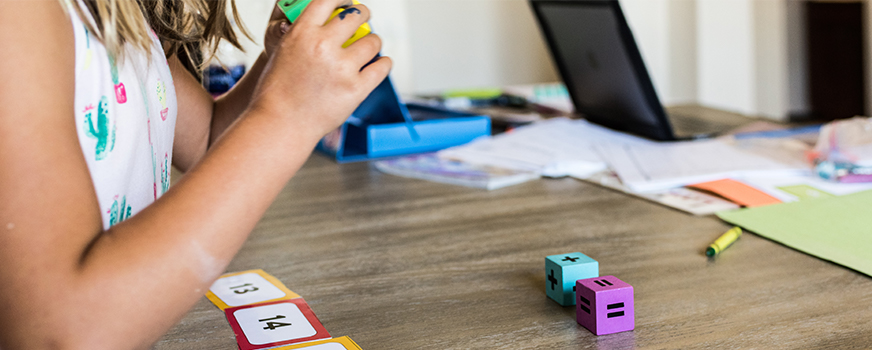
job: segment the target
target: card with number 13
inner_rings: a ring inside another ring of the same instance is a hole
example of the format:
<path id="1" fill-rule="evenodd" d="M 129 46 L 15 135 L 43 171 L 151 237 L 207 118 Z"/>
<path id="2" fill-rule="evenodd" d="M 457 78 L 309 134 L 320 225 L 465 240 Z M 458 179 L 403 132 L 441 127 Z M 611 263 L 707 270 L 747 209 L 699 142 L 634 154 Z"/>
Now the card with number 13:
<path id="1" fill-rule="evenodd" d="M 300 298 L 298 294 L 291 291 L 280 281 L 262 270 L 250 270 L 236 273 L 227 274 L 215 281 L 206 295 L 219 309 L 224 310 L 228 308 L 267 302 Z"/>

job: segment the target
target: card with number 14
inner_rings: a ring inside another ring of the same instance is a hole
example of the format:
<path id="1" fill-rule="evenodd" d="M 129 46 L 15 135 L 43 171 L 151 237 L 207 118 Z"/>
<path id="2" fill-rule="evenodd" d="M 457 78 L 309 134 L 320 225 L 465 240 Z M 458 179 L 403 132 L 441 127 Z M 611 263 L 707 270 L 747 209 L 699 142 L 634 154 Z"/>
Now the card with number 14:
<path id="1" fill-rule="evenodd" d="M 271 348 L 284 345 L 294 344 L 330 338 L 330 335 L 307 304 L 302 298 L 230 308 L 224 310 L 227 318 L 236 336 L 237 342 L 241 350 L 250 350 Z"/>

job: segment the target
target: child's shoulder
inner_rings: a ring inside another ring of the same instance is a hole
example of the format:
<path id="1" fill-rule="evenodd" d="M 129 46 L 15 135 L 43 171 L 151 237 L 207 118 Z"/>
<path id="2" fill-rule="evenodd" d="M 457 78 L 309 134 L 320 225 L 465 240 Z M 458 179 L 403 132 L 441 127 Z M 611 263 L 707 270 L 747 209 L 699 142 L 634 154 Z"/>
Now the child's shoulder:
<path id="1" fill-rule="evenodd" d="M 0 23 L 0 27 L 10 29 L 13 33 L 24 34 L 23 31 L 30 30 L 39 32 L 46 31 L 53 29 L 67 29 L 70 25 L 70 17 L 68 11 L 76 11 L 69 5 L 64 5 L 60 1 L 44 0 L 36 0 L 32 1 L 6 1 L 0 2 L 0 6 L 3 10 L 0 15 L 5 20 Z"/>
<path id="2" fill-rule="evenodd" d="M 31 110 L 37 107 L 47 110 L 67 111 L 72 110 L 72 105 L 75 76 L 74 72 L 75 58 L 75 38 L 70 17 L 58 1 L 42 0 L 33 1 L 0 1 L 0 63 L 0 92 L 0 112 Z"/>
<path id="3" fill-rule="evenodd" d="M 71 18 L 59 1 L 43 0 L 34 1 L 0 1 L 0 43 L 3 47 L 3 64 L 9 66 L 10 61 L 18 59 L 33 59 L 40 60 L 44 59 L 60 63 L 73 59 L 75 38 L 72 29 Z M 43 67 L 49 70 L 53 67 Z"/>

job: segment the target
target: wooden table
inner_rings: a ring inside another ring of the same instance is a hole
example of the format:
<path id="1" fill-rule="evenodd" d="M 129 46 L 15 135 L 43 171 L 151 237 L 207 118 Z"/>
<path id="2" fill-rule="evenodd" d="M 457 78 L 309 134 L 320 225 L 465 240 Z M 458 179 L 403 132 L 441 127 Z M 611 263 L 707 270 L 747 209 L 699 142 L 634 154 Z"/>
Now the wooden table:
<path id="1" fill-rule="evenodd" d="M 269 210 L 227 271 L 263 269 L 303 296 L 333 336 L 349 335 L 365 349 L 610 349 L 645 348 L 872 348 L 872 279 L 748 233 L 716 260 L 706 259 L 703 249 L 729 227 L 715 218 L 693 216 L 574 179 L 542 180 L 490 192 L 385 175 L 366 163 L 339 165 L 321 155 L 314 155 Z M 579 251 L 599 261 L 601 274 L 617 276 L 635 287 L 636 331 L 597 337 L 576 323 L 574 307 L 562 307 L 545 296 L 544 256 Z M 154 347 L 158 349 L 234 349 L 237 343 L 223 314 L 205 298 Z"/>

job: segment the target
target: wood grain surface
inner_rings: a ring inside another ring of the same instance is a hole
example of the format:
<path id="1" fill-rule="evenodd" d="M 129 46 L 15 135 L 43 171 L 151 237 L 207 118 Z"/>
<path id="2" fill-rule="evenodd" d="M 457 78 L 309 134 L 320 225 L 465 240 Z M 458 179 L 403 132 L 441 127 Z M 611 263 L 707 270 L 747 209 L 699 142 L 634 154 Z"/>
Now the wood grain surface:
<path id="1" fill-rule="evenodd" d="M 713 217 L 696 217 L 574 179 L 540 180 L 491 192 L 386 175 L 366 163 L 340 165 L 316 153 L 289 184 L 259 224 L 227 272 L 262 268 L 305 298 L 333 337 L 348 335 L 366 349 L 588 349 L 781 348 L 872 348 L 872 279 L 748 233 L 715 260 L 705 258 L 704 248 L 730 227 Z M 635 331 L 597 337 L 576 323 L 574 307 L 562 307 L 545 296 L 544 256 L 579 251 L 599 261 L 601 275 L 614 275 L 635 287 L 636 325 Z M 205 298 L 153 348 L 158 349 L 236 349 L 236 341 L 223 313 Z"/>

